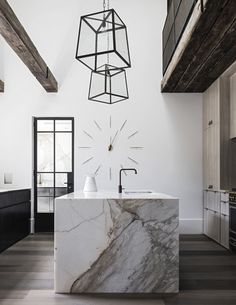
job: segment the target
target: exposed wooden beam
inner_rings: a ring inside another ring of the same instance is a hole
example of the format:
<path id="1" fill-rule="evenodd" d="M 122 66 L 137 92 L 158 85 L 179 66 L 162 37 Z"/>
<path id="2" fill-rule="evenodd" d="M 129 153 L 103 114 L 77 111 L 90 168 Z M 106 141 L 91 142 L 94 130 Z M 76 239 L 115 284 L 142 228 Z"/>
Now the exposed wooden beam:
<path id="1" fill-rule="evenodd" d="M 4 92 L 4 83 L 1 79 L 0 82 L 0 92 Z"/>
<path id="2" fill-rule="evenodd" d="M 162 86 L 162 92 L 204 92 L 236 59 L 236 0 L 221 0 L 217 1 L 209 0 L 205 3 L 205 10 L 198 19 L 196 25 L 191 34 L 185 42 L 185 47 L 179 54 L 178 60 L 173 56 L 172 60 L 175 59 L 175 64 L 171 63 L 168 68 L 163 79 Z M 178 46 L 181 47 L 181 41 Z"/>
<path id="3" fill-rule="evenodd" d="M 22 25 L 6 0 L 0 0 L 0 33 L 5 39 L 10 46 L 16 53 L 21 59 L 41 84 L 47 92 L 58 92 L 58 85 L 56 80 L 52 73 L 42 58 Z"/>

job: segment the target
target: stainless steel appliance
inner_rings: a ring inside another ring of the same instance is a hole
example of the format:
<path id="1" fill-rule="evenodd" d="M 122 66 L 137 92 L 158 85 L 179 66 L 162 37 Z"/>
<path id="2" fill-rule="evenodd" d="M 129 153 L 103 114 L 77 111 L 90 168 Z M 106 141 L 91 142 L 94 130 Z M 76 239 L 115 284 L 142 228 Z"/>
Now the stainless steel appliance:
<path id="1" fill-rule="evenodd" d="M 230 220 L 229 227 L 229 241 L 230 249 L 234 252 L 236 253 L 236 192 L 229 194 L 229 222 Z"/>

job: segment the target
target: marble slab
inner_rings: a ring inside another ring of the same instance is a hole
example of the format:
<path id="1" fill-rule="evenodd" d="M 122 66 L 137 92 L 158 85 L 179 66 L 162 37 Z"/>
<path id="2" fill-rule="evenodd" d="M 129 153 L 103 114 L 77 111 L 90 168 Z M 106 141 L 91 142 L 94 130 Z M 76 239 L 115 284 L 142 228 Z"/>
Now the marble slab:
<path id="1" fill-rule="evenodd" d="M 55 291 L 61 293 L 177 293 L 179 289 L 179 244 L 178 229 L 179 223 L 178 200 L 169 196 L 150 195 L 145 198 L 130 198 L 124 195 L 115 199 L 111 196 L 98 195 L 94 198 L 91 194 L 87 199 L 81 194 L 73 195 L 57 198 L 55 208 Z"/>

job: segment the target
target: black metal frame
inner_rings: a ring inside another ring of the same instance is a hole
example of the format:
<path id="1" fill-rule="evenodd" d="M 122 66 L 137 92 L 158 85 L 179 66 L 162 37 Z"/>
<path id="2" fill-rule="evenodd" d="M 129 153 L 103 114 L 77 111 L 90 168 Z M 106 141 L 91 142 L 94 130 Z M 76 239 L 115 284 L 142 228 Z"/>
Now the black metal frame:
<path id="1" fill-rule="evenodd" d="M 115 11 L 114 9 L 110 9 L 108 10 L 102 11 L 82 16 L 80 20 L 79 31 L 77 43 L 76 52 L 75 58 L 85 65 L 86 66 L 93 71 L 97 72 L 100 71 L 105 71 L 101 69 L 106 63 L 104 61 L 104 64 L 98 67 L 97 64 L 97 59 L 99 55 L 102 55 L 114 53 L 121 59 L 124 64 L 124 65 L 115 68 L 120 68 L 122 69 L 131 67 L 130 53 L 129 48 L 128 36 L 127 31 L 127 27 L 119 16 Z M 91 29 L 95 34 L 96 35 L 95 42 L 95 52 L 84 55 L 78 55 L 79 51 L 81 32 L 82 22 L 85 22 Z M 101 32 L 100 30 L 102 26 L 102 22 L 110 17 L 111 14 L 112 16 L 112 27 L 110 30 L 104 31 L 102 32 L 107 32 L 112 31 L 113 33 L 113 47 L 115 47 L 111 50 L 104 51 L 100 52 L 97 51 L 98 46 L 97 44 L 98 40 L 98 36 Z M 125 31 L 127 45 L 128 61 L 118 52 L 116 44 L 116 31 L 121 29 Z M 97 30 L 92 27 L 86 19 L 96 19 L 91 17 L 100 14 L 105 14 L 108 13 L 105 19 L 101 22 L 101 26 Z M 83 61 L 82 60 L 83 58 L 87 58 L 90 57 L 95 57 L 94 63 L 94 67 L 91 67 Z M 121 22 L 123 24 L 119 24 L 115 23 L 115 14 Z M 119 28 L 115 28 L 116 25 L 120 26 Z"/>
<path id="2" fill-rule="evenodd" d="M 68 173 L 66 172 L 55 172 L 55 141 L 56 133 L 71 133 L 72 137 L 72 177 L 74 183 L 74 117 L 33 117 L 34 143 L 34 155 L 33 153 L 34 158 L 33 162 L 34 166 L 33 174 L 34 178 L 33 180 L 34 190 L 34 207 L 35 229 L 36 232 L 54 232 L 54 213 L 38 213 L 37 208 L 37 173 L 41 173 L 37 171 L 37 139 L 38 133 L 53 133 L 54 137 L 54 172 L 53 170 L 54 178 L 54 186 L 53 184 L 54 196 L 55 199 L 55 177 L 56 173 Z M 41 120 L 54 120 L 54 131 L 43 131 L 37 132 L 37 122 Z M 72 124 L 72 131 L 55 131 L 55 122 L 58 120 L 71 120 Z M 74 184 L 71 190 L 72 192 L 74 189 Z M 43 173 L 53 173 L 51 172 L 42 172 Z"/>
<path id="3" fill-rule="evenodd" d="M 105 66 L 104 71 L 101 71 L 97 72 L 93 71 L 91 72 L 90 81 L 89 87 L 88 100 L 102 103 L 107 104 L 113 104 L 129 99 L 129 94 L 127 80 L 126 73 L 125 69 L 119 69 L 116 67 L 110 65 L 103 65 Z M 126 90 L 127 95 L 120 95 L 113 93 L 112 92 L 112 77 L 113 77 L 121 73 L 125 74 L 124 75 L 125 84 Z M 92 85 L 93 77 L 94 74 L 98 74 L 104 77 L 104 92 L 101 92 L 101 93 L 94 96 L 91 95 L 91 89 Z M 109 102 L 104 102 L 98 98 L 104 95 L 109 95 Z M 109 83 L 110 81 L 110 92 L 108 92 L 106 84 L 107 84 L 107 78 L 110 78 Z M 115 102 L 112 102 L 112 96 L 114 96 L 120 98 L 120 99 Z"/>

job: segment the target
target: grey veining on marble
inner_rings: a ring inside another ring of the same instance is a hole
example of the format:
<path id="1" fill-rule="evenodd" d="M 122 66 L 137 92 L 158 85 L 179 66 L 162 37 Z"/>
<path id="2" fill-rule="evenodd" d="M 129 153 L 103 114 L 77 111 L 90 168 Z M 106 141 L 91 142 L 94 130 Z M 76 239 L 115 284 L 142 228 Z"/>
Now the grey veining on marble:
<path id="1" fill-rule="evenodd" d="M 179 286 L 179 248 L 178 227 L 179 223 L 178 200 L 138 199 L 127 199 L 123 200 L 115 199 L 107 199 L 110 210 L 110 217 L 112 221 L 112 225 L 107 233 L 109 242 L 104 250 L 91 265 L 87 270 L 76 279 L 71 287 L 71 293 L 174 293 L 178 292 Z"/>

